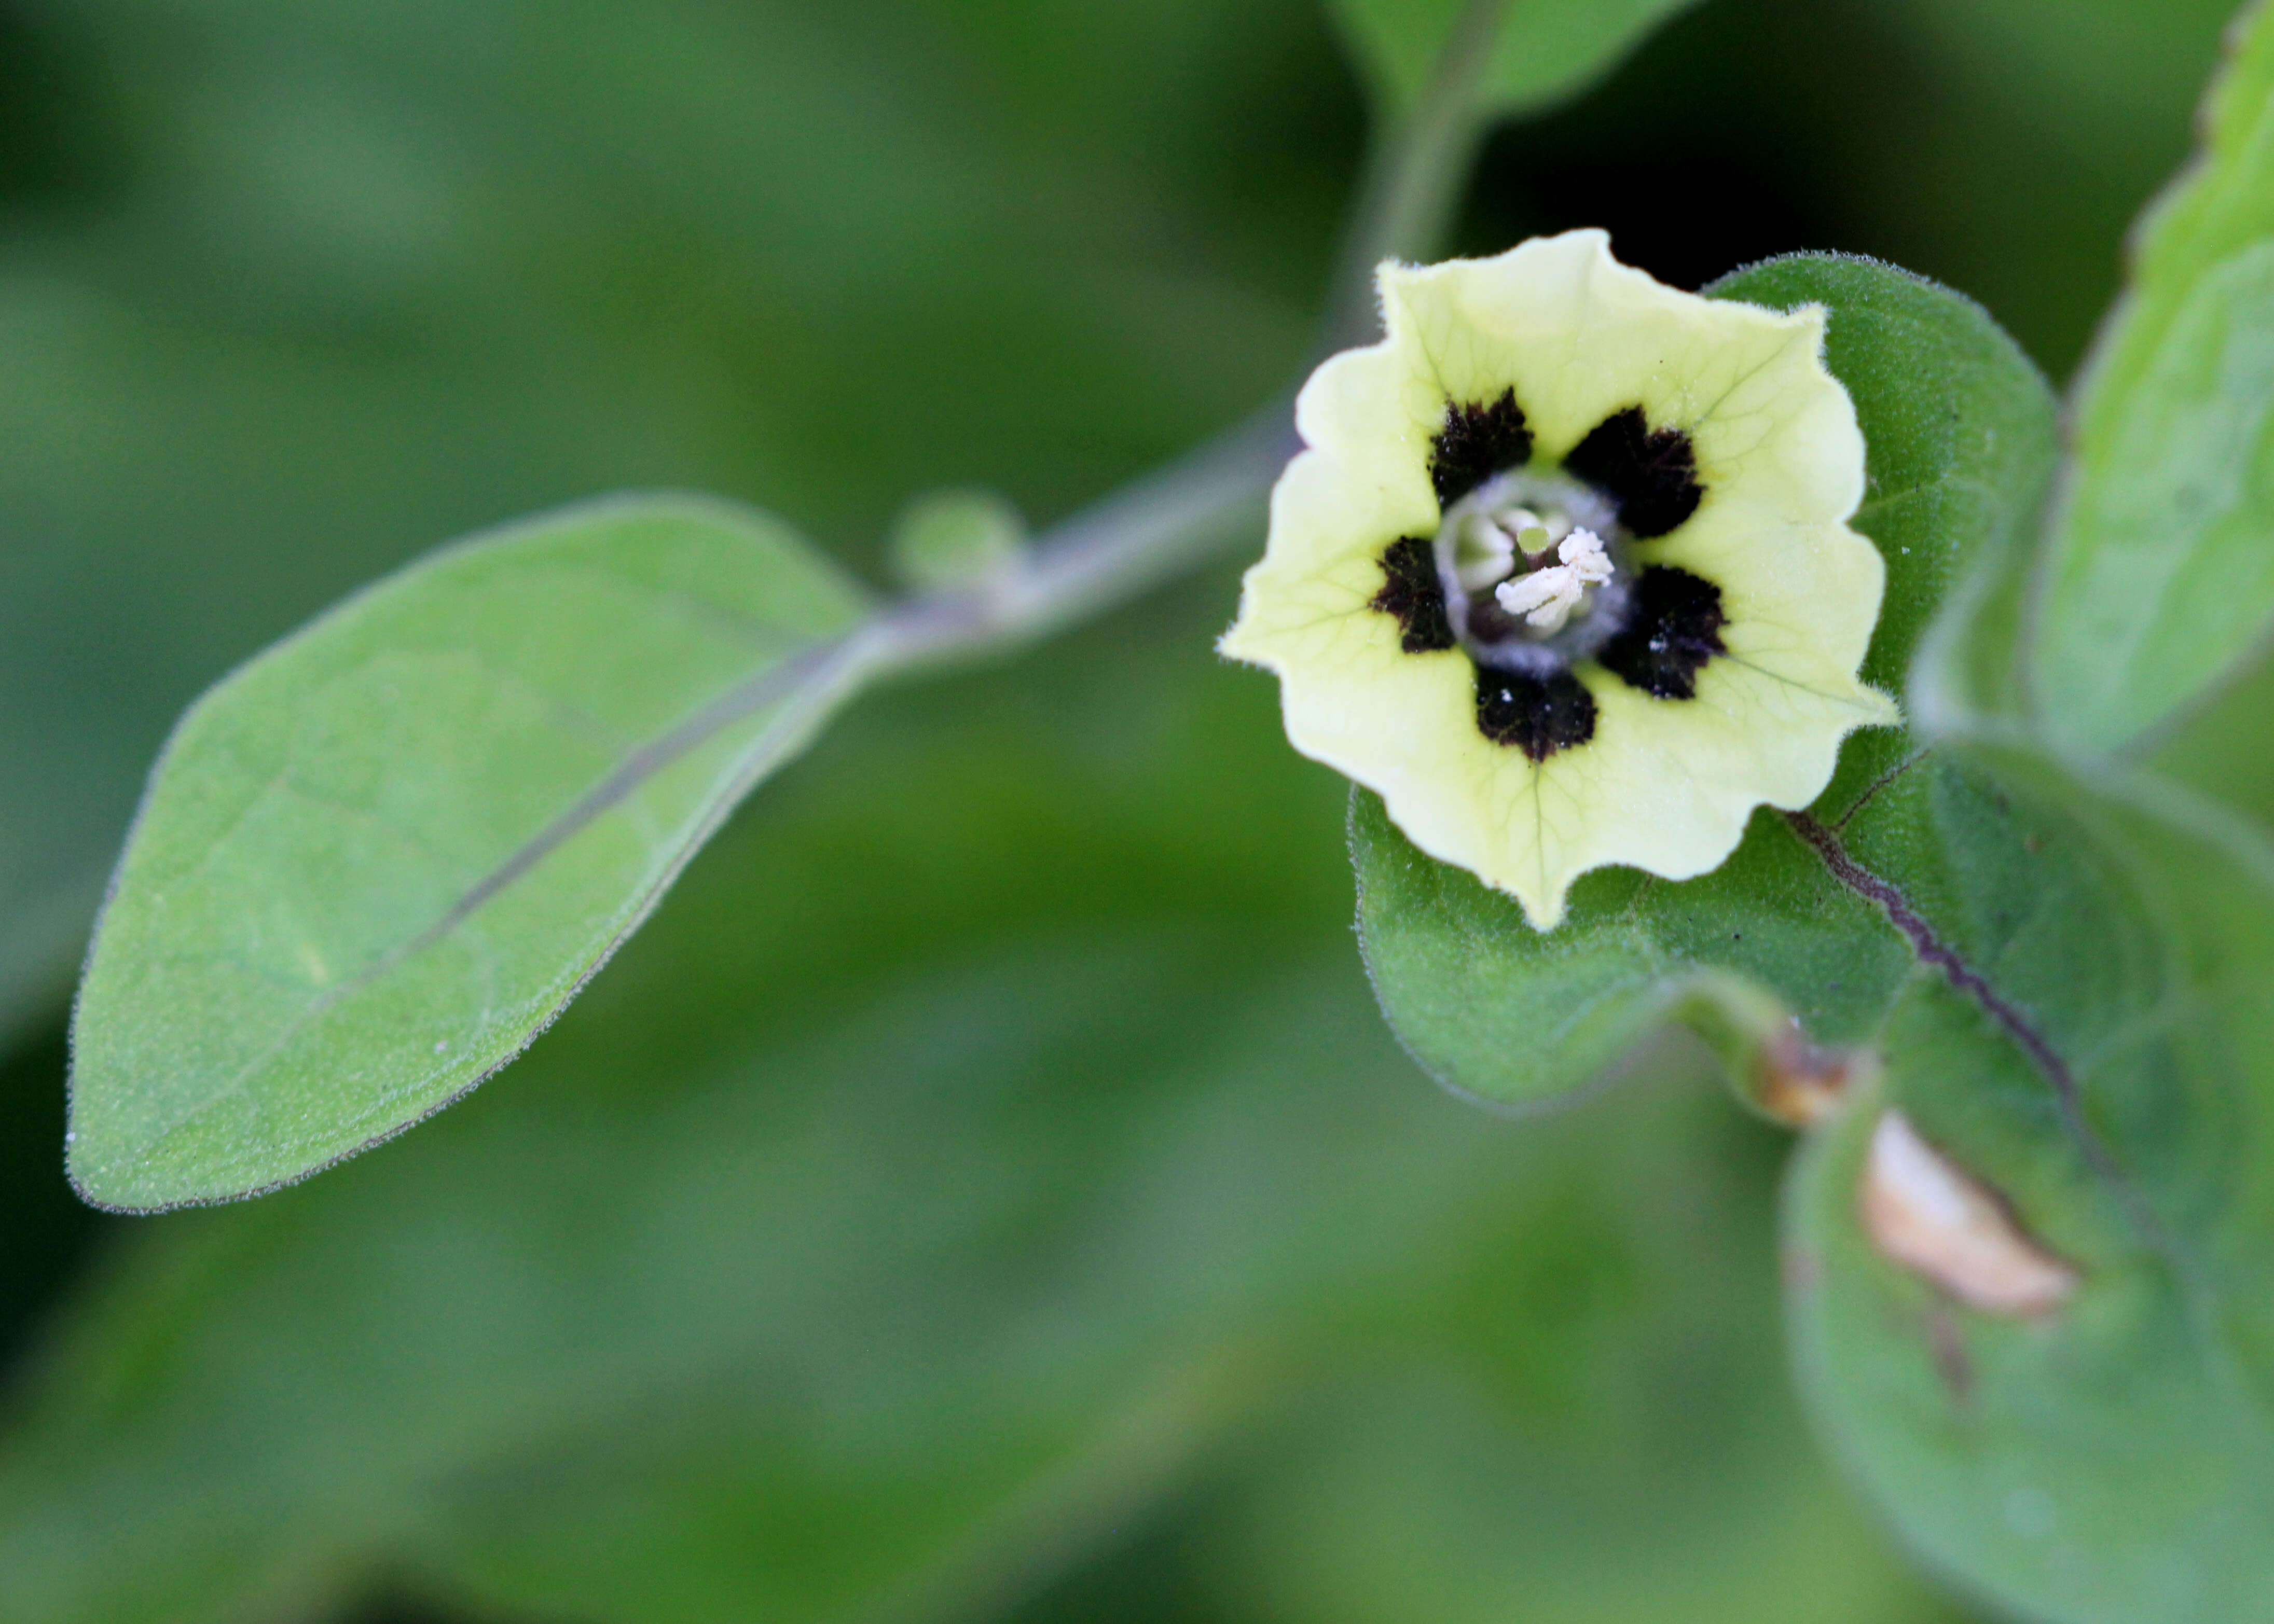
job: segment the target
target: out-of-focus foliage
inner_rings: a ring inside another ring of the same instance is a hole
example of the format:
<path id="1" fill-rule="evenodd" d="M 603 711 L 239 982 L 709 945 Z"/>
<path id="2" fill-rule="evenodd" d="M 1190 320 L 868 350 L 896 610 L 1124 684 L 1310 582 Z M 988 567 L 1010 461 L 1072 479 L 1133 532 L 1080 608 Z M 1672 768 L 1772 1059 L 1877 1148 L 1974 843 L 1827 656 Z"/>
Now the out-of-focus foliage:
<path id="1" fill-rule="evenodd" d="M 1620 255 L 1683 286 L 1699 286 L 1741 263 L 1794 249 L 1834 247 L 1880 257 L 1962 290 L 1982 303 L 2058 382 L 2074 366 L 2119 284 L 2120 241 L 2142 205 L 2189 154 L 2193 117 L 2233 4 L 2218 0 L 1713 0 L 1673 19 L 1600 91 L 1549 117 L 1512 124 L 1490 145 L 1465 250 L 1490 251 L 1527 233 L 1585 222 L 1611 224 Z"/>
<path id="2" fill-rule="evenodd" d="M 290 2 L 211 7 L 102 0 L 14 12 L 32 64 L 70 103 L 97 182 L 19 218 L 0 264 L 0 747 L 14 767 L 0 782 L 0 1020 L 61 985 L 147 767 L 175 712 L 225 667 L 380 569 L 440 540 L 559 500 L 622 486 L 681 485 L 752 498 L 830 539 L 872 538 L 912 488 L 984 475 L 1036 512 L 1056 512 L 1254 406 L 1295 365 L 1356 131 L 1323 31 L 1297 6 L 1036 7 L 990 16 L 907 0 L 834 24 L 798 10 L 674 3 L 571 11 L 501 0 L 433 9 Z"/>
<path id="3" fill-rule="evenodd" d="M 58 1162 L 61 993 L 144 770 L 173 713 L 204 683 L 346 589 L 445 536 L 616 485 L 702 485 L 774 507 L 862 566 L 911 490 L 980 479 L 1045 519 L 1261 402 L 1298 365 L 1359 119 L 1325 22 L 1296 4 L 894 1 L 862 8 L 14 0 L 0 19 L 0 922 L 1 1329 L 55 1315 L 18 1367 L 0 1450 L 0 1618 L 126 1617 L 133 1594 L 297 1601 L 395 1591 L 475 1617 L 668 1617 L 913 1595 L 1016 1620 L 1886 1624 L 1952 1619 L 1866 1533 L 1794 1418 L 1773 1333 L 1770 1196 L 1781 1147 L 1671 1064 L 1565 1118 L 1502 1127 L 1429 1094 L 1378 1031 L 1351 958 L 1338 783 L 1286 757 L 1264 683 L 1211 665 L 1230 576 L 994 677 L 882 695 L 760 801 L 521 1070 L 410 1140 L 260 1207 L 119 1225 L 79 1284 Z M 1610 223 L 1625 256 L 1690 284 L 1772 251 L 1826 245 L 1883 254 L 1975 293 L 2058 375 L 2116 284 L 2118 232 L 2180 156 L 2223 0 L 1719 0 L 1676 20 L 1595 95 L 1502 135 L 1470 205 L 1467 247 L 1567 224 Z M 2262 770 L 2210 733 L 2190 760 L 2240 802 Z M 2264 728 L 2240 691 L 2225 737 Z"/>
<path id="4" fill-rule="evenodd" d="M 982 589 L 1015 564 L 1028 541 L 1024 520 L 1014 507 L 998 492 L 983 489 L 953 488 L 923 493 L 897 517 L 889 538 L 890 561 L 894 576 L 912 592 Z"/>
<path id="5" fill-rule="evenodd" d="M 1593 0 L 1588 4 L 1539 4 L 1520 0 L 1328 0 L 1356 56 L 1365 66 L 1379 102 L 1393 114 L 1406 112 L 1429 94 L 1431 76 L 1448 43 L 1475 27 L 1489 56 L 1483 80 L 1482 105 L 1490 111 L 1510 113 L 1566 95 L 1603 75 L 1618 56 L 1668 15 L 1696 0 Z"/>
<path id="6" fill-rule="evenodd" d="M 2274 601 L 2274 559 L 2266 542 L 2274 523 L 2274 25 L 2240 30 L 2236 55 L 2205 107 L 2206 153 L 2142 225 L 2131 284 L 2079 390 L 2074 471 L 2064 492 L 2044 594 L 2033 619 L 2029 695 L 2048 728 L 2074 747 L 2119 749 L 2200 695 L 2261 642 Z"/>
<path id="7" fill-rule="evenodd" d="M 1059 1558 L 1207 1476 L 1225 1481 L 1201 1561 L 1226 1604 L 1277 1618 L 1498 1617 L 1539 1560 L 1577 1605 L 1693 1620 L 1935 1618 L 1839 1515 L 1778 1394 L 1765 1179 L 1778 1147 L 1693 1084 L 1553 1128 L 1486 1123 L 1412 1074 L 1380 1027 L 1344 933 L 1336 785 L 1267 748 L 1274 718 L 1205 651 L 1224 577 L 1163 614 L 1030 657 L 1013 672 L 871 708 L 757 805 L 591 995 L 508 1077 L 395 1147 L 252 1207 L 169 1220 L 82 1308 L 0 1474 L 0 1618 L 224 1617 L 260 1598 L 307 1603 L 384 1570 L 416 1591 L 531 1617 L 841 1619 L 892 1597 L 949 1606 L 1030 1589 Z M 1669 1545 L 1596 1595 L 1595 1570 L 1621 1526 Z M 1317 1572 L 1321 1534 L 1388 1516 L 1392 1526 Z M 1743 1490 L 1695 1469 L 1700 1455 L 1745 1462 Z M 1399 1477 L 1372 1476 L 1390 1426 Z"/>

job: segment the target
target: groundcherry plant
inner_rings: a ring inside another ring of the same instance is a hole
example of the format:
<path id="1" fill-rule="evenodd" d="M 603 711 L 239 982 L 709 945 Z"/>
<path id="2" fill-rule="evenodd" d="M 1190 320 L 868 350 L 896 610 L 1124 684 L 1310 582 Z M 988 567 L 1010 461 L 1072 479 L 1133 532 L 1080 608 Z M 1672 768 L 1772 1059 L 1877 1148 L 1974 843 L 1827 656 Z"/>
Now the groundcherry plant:
<path id="1" fill-rule="evenodd" d="M 1372 74 L 1382 125 L 1308 383 L 1222 439 L 1037 538 L 983 496 L 919 503 L 896 540 L 906 597 L 881 602 L 776 518 L 707 499 L 623 497 L 547 515 L 445 548 L 343 603 L 206 694 L 167 744 L 116 875 L 76 1006 L 68 1167 L 87 1201 L 139 1214 L 261 1195 L 369 1148 L 451 1103 L 517 1056 L 601 968 L 734 808 L 863 688 L 1047 635 L 1229 551 L 1262 546 L 1221 650 L 1277 675 L 1290 744 L 1347 775 L 1361 946 L 1384 1017 L 1419 1065 L 1482 1107 L 1532 1109 L 1575 1095 L 1669 1020 L 1713 1044 L 1743 1103 L 1797 1132 L 1781 1222 L 1789 1347 L 1800 1389 L 1829 1448 L 1919 1561 L 1993 1608 L 2058 1624 L 2174 1624 L 2274 1618 L 2274 914 L 2270 835 L 2160 771 L 2157 753 L 2245 669 L 2273 628 L 2274 18 L 2246 19 L 2209 103 L 2205 153 L 2142 223 L 2126 291 L 2075 390 L 2064 449 L 2044 379 L 1967 297 L 1884 263 L 1805 253 L 1737 269 L 1696 294 L 1660 286 L 1586 229 L 1428 264 L 1484 126 L 1594 74 L 1668 6 L 1343 0 L 1341 20 Z"/>

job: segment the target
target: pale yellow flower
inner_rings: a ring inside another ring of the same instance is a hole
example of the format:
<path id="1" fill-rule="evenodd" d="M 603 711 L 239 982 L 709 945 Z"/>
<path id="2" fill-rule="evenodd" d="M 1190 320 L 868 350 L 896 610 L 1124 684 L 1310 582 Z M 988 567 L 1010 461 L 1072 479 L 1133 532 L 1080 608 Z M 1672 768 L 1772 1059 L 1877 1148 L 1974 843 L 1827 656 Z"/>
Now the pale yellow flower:
<path id="1" fill-rule="evenodd" d="M 1280 674 L 1286 729 L 1295 748 L 1375 790 L 1416 846 L 1515 896 L 1535 927 L 1555 926 L 1577 875 L 1615 862 L 1677 880 L 1712 870 L 1732 852 L 1754 807 L 1804 808 L 1823 791 L 1849 730 L 1897 720 L 1894 702 L 1856 678 L 1877 619 L 1885 576 L 1879 554 L 1846 523 L 1863 495 L 1865 448 L 1847 393 L 1822 365 L 1822 309 L 1780 312 L 1673 290 L 1612 259 L 1605 233 L 1590 229 L 1527 242 L 1495 259 L 1380 269 L 1385 339 L 1326 361 L 1299 395 L 1296 417 L 1306 446 L 1275 488 L 1267 555 L 1246 574 L 1239 616 L 1219 647 Z"/>

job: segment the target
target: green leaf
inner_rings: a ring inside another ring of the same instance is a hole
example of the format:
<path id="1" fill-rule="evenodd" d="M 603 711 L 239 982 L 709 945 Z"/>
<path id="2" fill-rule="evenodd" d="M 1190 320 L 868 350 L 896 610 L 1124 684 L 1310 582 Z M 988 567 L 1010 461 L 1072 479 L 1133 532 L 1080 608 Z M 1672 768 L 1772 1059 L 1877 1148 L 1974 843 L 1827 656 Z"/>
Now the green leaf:
<path id="1" fill-rule="evenodd" d="M 1408 109 L 1426 93 L 1441 53 L 1460 28 L 1472 25 L 1469 11 L 1496 6 L 1502 15 L 1492 26 L 1489 63 L 1479 91 L 1480 110 L 1488 115 L 1509 115 L 1574 94 L 1604 75 L 1653 27 L 1696 0 L 1329 0 L 1329 7 L 1380 102 L 1392 109 Z"/>
<path id="2" fill-rule="evenodd" d="M 1806 1026 L 1885 1056 L 1886 1092 L 1868 1088 L 1803 1161 L 1789 1230 L 1798 1359 L 1818 1417 L 1903 1538 L 1943 1570 L 2023 1616 L 2080 1624 L 2256 1616 L 2274 1592 L 2263 1534 L 2274 1505 L 2274 1080 L 2262 1036 L 2274 1016 L 2274 854 L 2263 836 L 2145 784 L 2093 789 L 2027 757 L 1970 757 L 1946 746 L 1883 786 L 1827 843 L 1845 895 L 1899 906 L 1903 928 L 1870 989 L 1881 1005 L 1843 1029 L 1808 1012 Z M 1562 1026 L 1606 1010 L 1637 1025 L 1678 996 L 1709 962 L 1791 999 L 1790 985 L 1852 985 L 1868 931 L 1839 932 L 1768 835 L 1788 836 L 1767 816 L 1728 868 L 1681 887 L 1592 876 L 1601 932 L 1510 968 L 1510 937 L 1478 922 L 1489 894 L 1404 848 L 1374 807 L 1359 806 L 1366 883 L 1439 886 L 1434 909 L 1392 909 L 1393 921 L 1457 921 L 1468 932 L 1400 955 L 1404 966 L 1441 977 L 1427 1033 L 1503 1077 L 1600 1061 Z M 2006 1199 L 2031 1234 L 2082 1274 L 2076 1298 L 2046 1326 L 1973 1313 L 1878 1256 L 1857 1231 L 1857 1159 L 1885 1100 Z M 1624 985 L 1606 944 L 1663 968 L 1657 984 Z M 1670 923 L 1693 935 L 1680 953 L 1658 951 Z M 1800 922 L 1831 936 L 1811 952 Z"/>
<path id="3" fill-rule="evenodd" d="M 2210 794 L 2255 818 L 2263 829 L 2274 830 L 2274 751 L 2268 748 L 2268 718 L 2274 714 L 2274 662 L 2262 654 L 2256 663 L 2207 702 L 2178 721 L 2142 762 L 2155 776 Z"/>
<path id="4" fill-rule="evenodd" d="M 2069 1624 L 2172 1624 L 2266 1616 L 2274 1603 L 2274 1068 L 2263 1037 L 2274 1014 L 2274 851 L 2258 833 L 2146 785 L 2088 786 L 2037 762 L 2009 754 L 1942 778 L 1943 876 L 1924 876 L 1912 900 L 1991 991 L 1978 998 L 1942 975 L 1924 974 L 1893 1007 L 1883 1035 L 1886 1077 L 1811 1139 L 1795 1168 L 1786 1216 L 1795 1356 L 1811 1407 L 1866 1488 L 1927 1560 L 2015 1615 Z M 1858 1217 L 1868 1147 L 1891 1104 L 1942 1157 L 1993 1191 L 2007 1217 L 1987 1227 L 2048 1251 L 2075 1271 L 2073 1296 L 2036 1317 L 1968 1307 L 1936 1265 L 1901 1267 L 1879 1251 Z"/>
<path id="5" fill-rule="evenodd" d="M 88 1199 L 134 1211 L 227 1199 L 304 1177 L 440 1109 L 519 1053 L 644 918 L 689 857 L 750 786 L 797 748 L 863 673 L 857 642 L 831 641 L 863 616 L 860 590 L 776 522 L 721 504 L 660 497 L 587 505 L 447 550 L 370 589 L 255 660 L 192 707 L 162 756 L 101 921 L 75 1019 L 70 1170 Z"/>
<path id="6" fill-rule="evenodd" d="M 2205 693 L 2261 642 L 2274 610 L 2274 14 L 2261 9 L 2234 35 L 2234 55 L 2206 106 L 2207 149 L 2199 162 L 2141 222 L 2133 281 L 2078 386 L 2074 467 L 2050 542 L 2029 673 L 2045 730 L 2067 748 L 2101 750 L 2123 748 Z"/>
<path id="7" fill-rule="evenodd" d="M 1359 882 L 1360 934 L 1367 963 L 1385 1014 L 1417 1062 L 1448 1087 L 1492 1101 L 1527 1105 L 1577 1089 L 1668 1014 L 1681 1011 L 1724 1040 L 1739 1070 L 1796 1018 L 1813 1043 L 1851 1044 L 1870 1035 L 1886 1000 L 1910 971 L 1910 954 L 1872 908 L 1831 881 L 1817 859 L 1773 813 L 1758 813 L 1738 852 L 1713 874 L 1676 885 L 1628 870 L 1601 870 L 1577 882 L 1565 923 L 1548 934 L 1532 929 L 1511 898 L 1417 851 L 1389 820 L 1378 797 L 1363 790 L 1353 793 L 1349 836 Z"/>
<path id="8" fill-rule="evenodd" d="M 1879 545 L 1888 569 L 1880 621 L 1863 669 L 1867 681 L 1903 695 L 1915 718 L 1933 732 L 1938 712 L 1979 698 L 1982 670 L 2003 671 L 2002 650 L 1984 657 L 1931 627 L 1954 593 L 1971 602 L 1993 591 L 2025 546 L 2056 464 L 2055 400 L 2041 372 L 1979 304 L 1963 295 L 1899 268 L 1856 257 L 1801 254 L 1770 260 L 1719 279 L 1706 292 L 1781 308 L 1818 301 L 1830 311 L 1825 359 L 1852 396 L 1867 442 L 1867 493 L 1852 523 Z M 1914 745 L 1898 733 L 1881 731 L 1859 734 L 1846 749 L 1840 784 L 1870 782 Z"/>
<path id="9" fill-rule="evenodd" d="M 1418 853 L 1388 821 L 1374 796 L 1353 795 L 1350 842 L 1359 880 L 1361 937 L 1384 1012 L 1418 1060 L 1448 1086 L 1500 1101 L 1541 1101 L 1576 1088 L 1668 1012 L 1679 1009 L 1714 1035 L 1744 1072 L 1796 1017 L 1808 1041 L 1830 1046 L 1863 1042 L 1910 967 L 1910 951 L 1872 906 L 1841 886 L 1780 816 L 1759 812 L 1737 853 L 1713 874 L 1677 885 L 1621 868 L 1589 875 L 1575 888 L 1566 923 L 1545 936 L 1530 929 L 1512 900 Z M 1999 551 L 2033 509 L 2052 458 L 2052 400 L 2041 377 L 1977 304 L 1922 279 L 1871 260 L 1809 254 L 1768 262 L 1722 280 L 1713 294 L 1785 307 L 1814 300 L 1828 308 L 1827 362 L 1854 398 L 1867 443 L 1868 495 L 1855 523 L 1879 546 L 1888 565 L 1886 604 L 1864 670 L 1873 682 L 1899 687 L 1936 605 L 1978 560 Z M 1852 739 L 1817 811 L 1834 826 L 1861 804 L 1867 820 L 1882 815 L 1873 791 L 1920 748 L 1906 732 L 1880 729 Z"/>
<path id="10" fill-rule="evenodd" d="M 1481 1122 L 1414 1078 L 1373 1015 L 1350 955 L 1336 786 L 1284 749 L 1269 692 L 1222 671 L 1207 647 L 1234 580 L 1225 574 L 998 672 L 908 688 L 855 712 L 711 845 L 654 921 L 513 1075 L 398 1145 L 271 1199 L 138 1225 L 25 1366 L 0 1434 L 0 1617 L 18 1624 L 332 1616 L 381 1576 L 451 1616 L 621 1620 L 647 1624 L 994 1617 L 1071 1559 L 1196 1507 L 1222 1616 L 1255 1613 L 1250 1575 L 1289 1601 L 1275 1618 L 1494 1620 L 1527 1567 L 1581 1618 L 1774 1624 L 1931 1617 L 1815 1463 L 1773 1362 L 1773 1139 L 1680 1076 L 1547 1125 Z M 1358 1470 L 1412 1415 L 1398 1459 L 1439 1488 L 1425 1503 Z M 1665 1537 L 1643 1580 L 1618 1563 L 1639 1514 Z M 1496 1538 L 1447 1539 L 1421 1513 L 1442 1503 Z M 1435 1455 L 1433 1445 L 1469 1421 L 1472 1454 Z M 1372 1541 L 1349 1538 L 1350 1515 L 1397 1519 Z"/>

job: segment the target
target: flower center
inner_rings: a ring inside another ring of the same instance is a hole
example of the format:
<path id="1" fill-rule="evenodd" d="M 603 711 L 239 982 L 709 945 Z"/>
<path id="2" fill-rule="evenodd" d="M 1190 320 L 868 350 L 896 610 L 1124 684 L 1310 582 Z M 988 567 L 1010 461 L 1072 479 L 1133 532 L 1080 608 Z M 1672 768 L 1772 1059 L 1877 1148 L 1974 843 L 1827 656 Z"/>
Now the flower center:
<path id="1" fill-rule="evenodd" d="M 1543 675 L 1593 654 L 1623 628 L 1629 616 L 1633 572 L 1616 502 L 1589 485 L 1561 473 L 1517 469 L 1494 476 L 1446 510 L 1433 548 L 1454 635 L 1480 665 Z"/>

